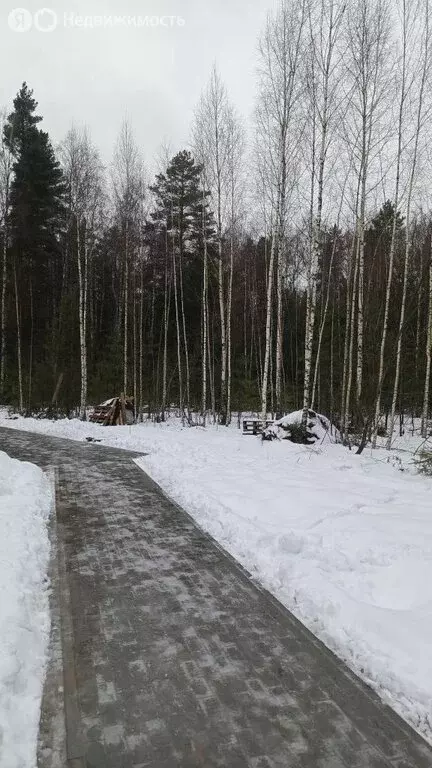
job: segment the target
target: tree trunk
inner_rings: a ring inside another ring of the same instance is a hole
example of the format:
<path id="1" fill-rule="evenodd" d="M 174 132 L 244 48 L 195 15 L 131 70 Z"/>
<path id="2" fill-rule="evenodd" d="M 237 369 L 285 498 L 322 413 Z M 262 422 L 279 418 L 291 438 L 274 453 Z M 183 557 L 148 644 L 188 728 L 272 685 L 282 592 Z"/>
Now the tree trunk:
<path id="1" fill-rule="evenodd" d="M 384 315 L 379 362 L 379 369 L 376 398 L 375 413 L 372 446 L 376 447 L 380 416 L 381 416 L 381 399 L 384 380 L 384 364 L 385 350 L 388 328 L 390 303 L 394 266 L 397 231 L 397 222 L 399 199 L 400 178 L 403 134 L 403 125 L 404 109 L 406 94 L 406 58 L 407 54 L 406 35 L 406 21 L 405 0 L 403 0 L 404 15 L 403 36 L 402 69 L 401 91 L 399 107 L 398 126 L 398 140 L 395 187 L 394 206 L 394 213 L 390 249 Z"/>
<path id="2" fill-rule="evenodd" d="M 202 384 L 201 413 L 204 427 L 206 423 L 207 401 L 207 349 L 208 327 L 207 321 L 208 319 L 208 300 L 207 296 L 208 284 L 208 254 L 206 228 L 205 215 L 205 199 L 203 196 L 202 228 L 203 244 L 203 276 L 202 299 Z"/>
<path id="3" fill-rule="evenodd" d="M 267 287 L 266 321 L 265 332 L 265 347 L 264 364 L 262 384 L 261 411 L 261 418 L 264 423 L 267 418 L 267 405 L 268 389 L 269 369 L 271 350 L 271 325 L 273 306 L 273 293 L 274 271 L 276 252 L 276 233 L 273 232 L 270 252 L 270 256 L 268 268 Z"/>
<path id="4" fill-rule="evenodd" d="M 31 407 L 32 397 L 32 385 L 33 363 L 33 355 L 34 333 L 34 317 L 33 294 L 32 277 L 30 273 L 29 289 L 30 299 L 30 338 L 29 361 L 28 389 L 28 411 Z"/>
<path id="5" fill-rule="evenodd" d="M 211 336 L 210 335 L 210 322 L 209 310 L 208 312 L 207 327 L 209 331 L 208 336 L 208 350 L 209 372 L 210 395 L 211 399 L 211 408 L 213 416 L 213 421 L 215 424 L 216 418 L 216 404 L 215 381 L 214 345 L 214 326 L 213 324 Z M 213 319 L 214 321 L 214 314 Z"/>
<path id="6" fill-rule="evenodd" d="M 422 124 L 423 98 L 427 78 L 429 63 L 429 2 L 427 2 L 425 17 L 425 46 L 423 68 L 420 84 L 414 147 L 407 199 L 407 207 L 405 231 L 405 250 L 404 267 L 403 288 L 398 333 L 395 374 L 392 401 L 389 430 L 387 444 L 387 449 L 391 448 L 392 437 L 395 423 L 396 406 L 399 388 L 401 361 L 402 341 L 405 318 L 406 302 L 411 244 L 411 204 L 416 172 L 418 150 Z M 406 24 L 406 8 L 404 3 L 404 24 Z"/>
<path id="7" fill-rule="evenodd" d="M 182 234 L 180 234 L 179 255 L 179 277 L 180 299 L 180 304 L 182 323 L 183 340 L 185 359 L 186 385 L 186 406 L 188 419 L 190 419 L 190 408 L 191 404 L 190 397 L 190 372 L 189 359 L 188 344 L 185 313 L 183 283 L 183 251 Z"/>
<path id="8" fill-rule="evenodd" d="M 128 223 L 126 220 L 125 229 L 125 252 L 124 275 L 124 340 L 123 358 L 124 376 L 123 387 L 125 396 L 127 396 L 128 382 L 128 318 L 129 314 L 128 312 L 129 290 L 129 264 L 128 241 Z"/>
<path id="9" fill-rule="evenodd" d="M 24 410 L 23 383 L 22 366 L 21 339 L 21 327 L 20 312 L 18 290 L 18 285 L 15 259 L 13 265 L 14 280 L 15 302 L 16 321 L 17 331 L 17 357 L 18 379 L 19 403 L 19 412 L 23 414 Z"/>
<path id="10" fill-rule="evenodd" d="M 306 315 L 304 345 L 304 366 L 302 415 L 302 422 L 305 427 L 308 419 L 308 411 L 310 407 L 310 390 L 312 363 L 314 326 L 315 320 L 317 268 L 320 246 L 320 224 L 314 214 L 315 186 L 316 158 L 316 117 L 317 111 L 315 86 L 313 82 L 313 117 L 311 181 L 310 202 L 310 259 L 306 298 Z M 318 196 L 322 206 L 322 187 L 321 192 Z M 320 176 L 324 166 L 320 164 Z M 313 81 L 315 76 L 313 73 Z"/>
<path id="11" fill-rule="evenodd" d="M 230 242 L 230 264 L 228 290 L 227 303 L 227 327 L 226 331 L 227 339 L 227 391 L 226 414 L 226 425 L 231 424 L 231 383 L 232 361 L 231 334 L 232 310 L 233 275 L 234 271 L 234 246 L 233 233 L 231 233 Z"/>
<path id="12" fill-rule="evenodd" d="M 143 351 L 144 333 L 143 324 L 144 316 L 143 318 L 144 288 L 144 267 L 142 254 L 141 252 L 140 267 L 140 295 L 139 318 L 139 401 L 138 418 L 141 423 L 143 420 Z"/>
<path id="13" fill-rule="evenodd" d="M 355 312 L 357 285 L 359 265 L 359 253 L 360 247 L 357 241 L 352 287 L 349 327 L 350 331 L 349 336 L 349 343 L 346 380 L 346 387 L 344 407 L 344 413 L 343 434 L 346 440 L 348 435 L 349 427 L 350 409 L 352 382 L 353 364 L 354 341 Z"/>
<path id="14" fill-rule="evenodd" d="M 168 332 L 170 308 L 171 288 L 171 281 L 168 277 L 169 268 L 168 247 L 168 234 L 166 234 L 166 248 L 165 271 L 164 294 L 164 337 L 163 360 L 162 385 L 162 411 L 161 415 L 162 421 L 165 421 L 165 413 L 167 405 L 167 360 L 168 338 Z"/>
<path id="15" fill-rule="evenodd" d="M 137 338 L 137 313 L 136 290 L 137 289 L 136 282 L 136 267 L 133 273 L 133 304 L 132 308 L 133 312 L 133 387 L 134 409 L 134 420 L 137 421 L 138 386 L 138 380 L 137 375 L 138 371 Z"/>
<path id="16" fill-rule="evenodd" d="M 431 233 L 430 242 L 429 271 L 429 284 L 428 307 L 427 342 L 426 343 L 426 367 L 424 389 L 421 428 L 421 433 L 423 438 L 427 438 L 427 427 L 429 412 L 429 404 L 430 382 L 431 372 L 432 350 L 432 235 Z"/>
<path id="17" fill-rule="evenodd" d="M 320 360 L 322 344 L 330 298 L 331 281 L 334 258 L 336 249 L 337 237 L 336 230 L 335 235 L 329 267 L 328 281 L 325 302 L 321 320 L 315 364 L 313 381 L 311 399 L 311 408 L 314 409 L 315 403 L 315 397 L 317 385 L 317 380 Z"/>
<path id="18" fill-rule="evenodd" d="M 177 348 L 178 377 L 179 385 L 179 409 L 181 414 L 183 414 L 184 405 L 183 398 L 183 382 L 182 371 L 181 348 L 181 334 L 180 330 L 179 307 L 177 283 L 177 271 L 175 253 L 175 244 L 173 238 L 172 247 L 173 282 L 174 286 L 174 300 L 176 324 Z"/>
<path id="19" fill-rule="evenodd" d="M 365 217 L 366 195 L 366 180 L 367 170 L 365 166 L 363 173 L 360 212 L 359 230 L 358 234 L 359 250 L 358 284 L 357 335 L 357 360 L 356 383 L 356 405 L 359 412 L 363 383 L 363 356 L 364 318 L 364 264 L 365 242 Z"/>
<path id="20" fill-rule="evenodd" d="M 0 320 L 0 397 L 3 399 L 5 382 L 6 360 L 6 299 L 7 277 L 7 258 L 8 236 L 7 217 L 5 214 L 3 237 L 2 260 L 2 282 L 1 297 Z"/>
<path id="21" fill-rule="evenodd" d="M 86 224 L 77 218 L 76 223 L 77 247 L 77 257 L 79 292 L 79 322 L 80 344 L 81 383 L 80 404 L 80 411 L 79 415 L 81 420 L 85 420 L 86 416 L 87 396 L 87 336 L 86 332 L 87 318 L 87 299 L 88 269 L 87 239 Z M 81 241 L 81 226 L 83 229 L 83 244 Z M 84 260 L 82 257 L 82 250 L 84 250 Z"/>
<path id="22" fill-rule="evenodd" d="M 221 424 L 226 424 L 226 389 L 227 367 L 226 332 L 223 275 L 222 242 L 222 236 L 220 233 L 218 241 L 218 288 L 219 306 L 221 330 L 221 392 L 220 397 L 221 419 Z"/>
<path id="23" fill-rule="evenodd" d="M 283 280 L 282 257 L 281 243 L 279 243 L 277 258 L 277 284 L 276 288 L 277 302 L 277 316 L 276 339 L 276 380 L 275 384 L 276 406 L 277 417 L 280 418 L 282 415 L 282 381 L 283 359 Z"/>

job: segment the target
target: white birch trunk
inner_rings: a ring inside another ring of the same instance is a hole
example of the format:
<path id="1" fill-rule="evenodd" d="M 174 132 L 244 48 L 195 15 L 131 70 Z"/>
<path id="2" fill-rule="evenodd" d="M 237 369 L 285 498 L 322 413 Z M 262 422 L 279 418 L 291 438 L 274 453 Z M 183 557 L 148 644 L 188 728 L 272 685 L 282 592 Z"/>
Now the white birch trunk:
<path id="1" fill-rule="evenodd" d="M 204 427 L 206 423 L 207 403 L 207 355 L 208 333 L 208 301 L 207 297 L 208 281 L 208 256 L 205 209 L 205 196 L 203 196 L 202 226 L 203 248 L 203 276 L 202 299 L 202 386 L 201 413 Z"/>
<path id="2" fill-rule="evenodd" d="M 276 233 L 273 232 L 267 276 L 267 290 L 266 313 L 265 340 L 265 348 L 263 372 L 262 382 L 261 413 L 261 418 L 264 423 L 267 418 L 267 403 L 268 391 L 269 369 L 271 350 L 271 325 L 273 306 L 273 292 L 274 272 L 276 253 Z"/>
<path id="3" fill-rule="evenodd" d="M 225 309 L 223 275 L 222 246 L 222 236 L 220 233 L 218 240 L 218 290 L 219 306 L 221 333 L 221 413 L 222 423 L 226 424 L 226 389 L 227 367 L 226 334 Z"/>
<path id="4" fill-rule="evenodd" d="M 427 429 L 429 413 L 430 380 L 431 376 L 432 348 L 432 234 L 430 246 L 431 250 L 429 268 L 429 283 L 428 306 L 427 332 L 426 349 L 426 366 L 424 387 L 421 432 L 423 438 L 427 438 Z"/>
<path id="5" fill-rule="evenodd" d="M 168 229 L 166 226 L 165 239 L 165 269 L 164 292 L 164 338 L 163 361 L 162 384 L 162 421 L 165 421 L 165 415 L 167 404 L 167 360 L 168 338 L 168 331 L 170 307 L 171 285 L 171 279 L 170 282 L 168 277 L 169 269 L 169 254 Z"/>
<path id="6" fill-rule="evenodd" d="M 330 260 L 326 295 L 320 327 L 316 355 L 312 388 L 311 399 L 310 401 L 312 410 L 314 409 L 320 360 L 323 338 L 326 322 L 328 309 L 330 301 L 330 296 L 332 273 L 337 241 L 337 234 L 336 231 Z"/>
<path id="7" fill-rule="evenodd" d="M 364 158 L 364 163 L 360 211 L 359 232 L 358 231 L 359 247 L 358 289 L 357 326 L 357 359 L 356 382 L 356 403 L 359 410 L 360 404 L 363 385 L 363 374 L 364 320 L 364 264 L 365 242 L 365 217 L 366 195 L 367 159 L 366 154 Z"/>
<path id="8" fill-rule="evenodd" d="M 144 294 L 144 280 L 143 278 L 144 268 L 142 252 L 141 250 L 140 269 L 140 296 L 139 319 L 139 414 L 138 418 L 141 423 L 143 420 L 143 358 L 144 336 L 144 331 L 143 324 L 144 318 L 143 314 Z"/>
<path id="9" fill-rule="evenodd" d="M 183 279 L 183 245 L 180 241 L 179 254 L 179 281 L 180 305 L 182 324 L 183 341 L 185 358 L 186 388 L 186 406 L 188 419 L 190 419 L 190 376 L 189 355 L 185 313 L 184 302 Z"/>
<path id="10" fill-rule="evenodd" d="M 136 290 L 136 269 L 134 269 L 133 278 L 133 300 L 132 304 L 133 326 L 133 387 L 134 409 L 134 419 L 137 420 L 138 382 L 137 375 L 138 362 L 137 355 L 137 313 Z"/>
<path id="11" fill-rule="evenodd" d="M 234 248 L 233 233 L 231 233 L 230 242 L 230 262 L 228 286 L 227 305 L 227 326 L 226 330 L 227 340 L 227 391 L 226 414 L 226 425 L 228 426 L 231 422 L 231 372 L 232 360 L 231 337 L 232 305 L 233 277 L 234 271 Z"/>
<path id="12" fill-rule="evenodd" d="M 4 395 L 6 355 L 6 299 L 7 277 L 7 252 L 8 236 L 7 221 L 5 217 L 4 225 L 2 257 L 2 280 L 1 297 L 0 320 L 0 396 Z"/>
<path id="13" fill-rule="evenodd" d="M 15 261 L 13 267 L 14 277 L 15 307 L 17 334 L 17 357 L 18 379 L 19 403 L 19 408 L 20 414 L 24 412 L 23 380 L 22 369 L 21 335 L 21 325 L 17 277 Z"/>
<path id="14" fill-rule="evenodd" d="M 208 331 L 207 336 L 207 356 L 208 360 L 209 382 L 210 392 L 211 410 L 214 424 L 216 421 L 216 405 L 215 382 L 215 376 L 214 355 L 212 351 L 214 347 L 214 331 L 213 327 L 210 335 L 210 319 L 208 301 L 207 302 L 207 327 Z"/>
<path id="15" fill-rule="evenodd" d="M 276 381 L 275 385 L 276 407 L 276 411 L 279 418 L 282 414 L 282 381 L 283 359 L 283 328 L 284 324 L 283 319 L 283 279 L 282 254 L 281 243 L 278 248 L 277 259 L 277 284 L 276 288 L 277 302 L 276 344 Z"/>
<path id="16" fill-rule="evenodd" d="M 177 270 L 175 254 L 175 243 L 173 237 L 172 248 L 172 257 L 173 277 L 174 299 L 176 326 L 177 350 L 178 377 L 179 385 L 179 409 L 181 414 L 183 414 L 184 405 L 183 398 L 183 381 L 182 370 L 181 347 L 181 335 L 180 326 L 179 307 L 177 281 Z"/>
<path id="17" fill-rule="evenodd" d="M 125 228 L 126 226 L 125 235 L 125 252 L 124 275 L 124 343 L 123 356 L 124 376 L 123 387 L 125 396 L 127 396 L 128 384 L 128 322 L 129 314 L 128 310 L 129 294 L 129 265 L 128 232 L 128 221 L 126 221 Z"/>
<path id="18" fill-rule="evenodd" d="M 3 140 L 3 129 L 4 125 L 2 120 L 0 124 L 1 138 L 1 145 L 0 150 L 2 165 L 1 171 L 2 175 L 2 207 L 3 239 L 1 276 L 2 274 L 1 289 L 0 314 L 0 397 L 3 397 L 4 391 L 6 372 L 6 306 L 7 284 L 7 262 L 9 234 L 8 222 L 10 198 L 10 185 L 12 166 L 12 157 L 11 153 L 5 146 Z"/>
<path id="19" fill-rule="evenodd" d="M 425 47 L 418 103 L 417 117 L 414 146 L 408 192 L 405 231 L 405 246 L 404 269 L 403 286 L 398 333 L 395 374 L 390 419 L 388 430 L 387 449 L 390 450 L 395 422 L 397 398 L 398 396 L 401 364 L 402 342 L 405 317 L 411 245 L 411 204 L 417 165 L 418 149 L 422 125 L 423 103 L 424 92 L 428 73 L 429 61 L 429 0 L 427 0 L 425 7 L 425 24 L 424 39 Z M 404 24 L 406 24 L 406 10 L 404 1 L 403 7 L 404 11 Z"/>
<path id="20" fill-rule="evenodd" d="M 390 247 L 388 276 L 387 277 L 386 293 L 379 362 L 379 369 L 376 398 L 372 446 L 376 447 L 380 417 L 381 417 L 381 398 L 384 379 L 384 359 L 388 328 L 390 301 L 393 277 L 397 231 L 397 219 L 398 213 L 403 133 L 403 123 L 406 94 L 406 64 L 407 48 L 406 43 L 405 4 L 405 0 L 403 0 L 404 14 L 401 92 L 400 98 L 398 122 L 398 139 L 395 186 L 394 205 L 394 214 Z"/>
<path id="21" fill-rule="evenodd" d="M 81 420 L 85 420 L 86 416 L 87 394 L 87 299 L 88 277 L 88 256 L 86 224 L 77 218 L 76 223 L 77 245 L 77 256 L 79 299 L 79 323 L 80 345 L 81 384 L 80 397 L 80 410 L 79 415 Z M 81 242 L 81 225 L 84 230 L 84 243 Z M 84 260 L 82 257 L 82 249 L 84 252 Z"/>
<path id="22" fill-rule="evenodd" d="M 344 407 L 344 413 L 343 434 L 346 440 L 349 432 L 349 424 L 351 397 L 353 370 L 354 337 L 355 321 L 355 314 L 359 265 L 359 256 L 360 246 L 358 240 L 355 257 L 355 262 L 353 276 L 349 326 L 350 330 L 346 380 L 346 387 Z"/>

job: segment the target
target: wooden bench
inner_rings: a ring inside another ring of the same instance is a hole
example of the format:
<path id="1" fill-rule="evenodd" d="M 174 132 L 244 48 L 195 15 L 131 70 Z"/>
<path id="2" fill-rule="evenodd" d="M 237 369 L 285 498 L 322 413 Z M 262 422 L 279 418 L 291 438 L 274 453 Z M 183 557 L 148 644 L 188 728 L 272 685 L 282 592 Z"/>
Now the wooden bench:
<path id="1" fill-rule="evenodd" d="M 264 429 L 273 424 L 273 420 L 266 420 L 264 423 L 261 419 L 254 418 L 250 419 L 243 419 L 243 435 L 258 435 L 262 433 Z"/>

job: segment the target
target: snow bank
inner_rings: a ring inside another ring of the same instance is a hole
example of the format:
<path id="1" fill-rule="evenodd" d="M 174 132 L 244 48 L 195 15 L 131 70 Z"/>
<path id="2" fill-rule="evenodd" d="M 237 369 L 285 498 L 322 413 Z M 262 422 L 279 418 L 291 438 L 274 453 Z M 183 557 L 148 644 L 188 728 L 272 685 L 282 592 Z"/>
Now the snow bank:
<path id="1" fill-rule="evenodd" d="M 337 442 L 340 436 L 338 431 L 331 423 L 328 418 L 311 410 L 308 411 L 307 428 L 308 440 L 298 439 L 298 436 L 292 434 L 291 427 L 301 427 L 303 416 L 303 411 L 299 410 L 288 414 L 277 420 L 264 431 L 264 439 L 286 439 L 291 440 L 296 443 L 306 442 L 311 445 L 318 442 L 322 443 L 329 442 Z"/>
<path id="2" fill-rule="evenodd" d="M 257 578 L 421 733 L 432 741 L 432 644 L 432 482 L 400 473 L 383 460 L 351 454 L 339 444 L 317 450 L 284 442 L 261 444 L 252 438 L 234 439 L 228 435 L 204 438 L 196 432 L 194 445 L 180 445 L 173 440 L 153 446 L 149 455 L 137 461 L 183 507 Z"/>
<path id="3" fill-rule="evenodd" d="M 40 706 L 49 633 L 49 612 L 47 588 L 47 573 L 49 554 L 47 523 L 52 503 L 50 485 L 42 471 L 32 464 L 19 462 L 0 452 L 0 765 L 5 768 L 35 768 Z"/>
<path id="4" fill-rule="evenodd" d="M 396 466 L 409 470 L 413 455 L 399 445 L 400 452 L 366 449 L 360 457 L 339 444 L 296 445 L 288 441 L 265 442 L 225 427 L 183 428 L 177 423 L 153 424 L 107 428 L 75 421 L 50 422 L 18 419 L 5 425 L 84 440 L 89 436 L 102 440 L 106 445 L 133 449 L 146 454 L 137 463 L 257 578 L 418 730 L 432 741 L 432 523 L 432 480 L 397 470 Z"/>

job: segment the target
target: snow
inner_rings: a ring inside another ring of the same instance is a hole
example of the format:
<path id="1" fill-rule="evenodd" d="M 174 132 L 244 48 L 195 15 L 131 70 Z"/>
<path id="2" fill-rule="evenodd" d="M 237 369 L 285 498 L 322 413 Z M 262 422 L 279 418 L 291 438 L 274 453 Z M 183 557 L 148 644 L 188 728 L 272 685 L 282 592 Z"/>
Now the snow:
<path id="1" fill-rule="evenodd" d="M 366 449 L 360 457 L 338 444 L 326 442 L 308 446 L 296 445 L 286 440 L 270 442 L 244 435 L 234 427 L 183 428 L 179 421 L 108 428 L 78 421 L 6 420 L 6 413 L 0 419 L 6 426 L 83 440 L 89 437 L 100 439 L 105 445 L 133 449 L 145 455 L 135 461 L 207 531 L 285 605 L 422 734 L 432 742 L 432 503 L 432 478 L 415 474 L 412 454 L 422 443 L 417 435 L 394 439 L 398 448 L 389 453 L 382 449 Z"/>
<path id="2" fill-rule="evenodd" d="M 35 768 L 40 709 L 50 624 L 47 585 L 49 550 L 47 523 L 52 504 L 51 487 L 43 472 L 34 465 L 13 460 L 0 450 L 0 765 L 6 768 Z"/>
<path id="3" fill-rule="evenodd" d="M 324 415 L 318 414 L 310 410 L 308 414 L 307 424 L 310 436 L 309 445 L 319 441 L 322 444 L 328 442 L 336 442 L 339 438 L 339 432 Z M 276 421 L 265 430 L 265 435 L 269 437 L 273 435 L 280 439 L 287 439 L 290 426 L 302 424 L 303 411 L 299 410 L 290 413 Z"/>

